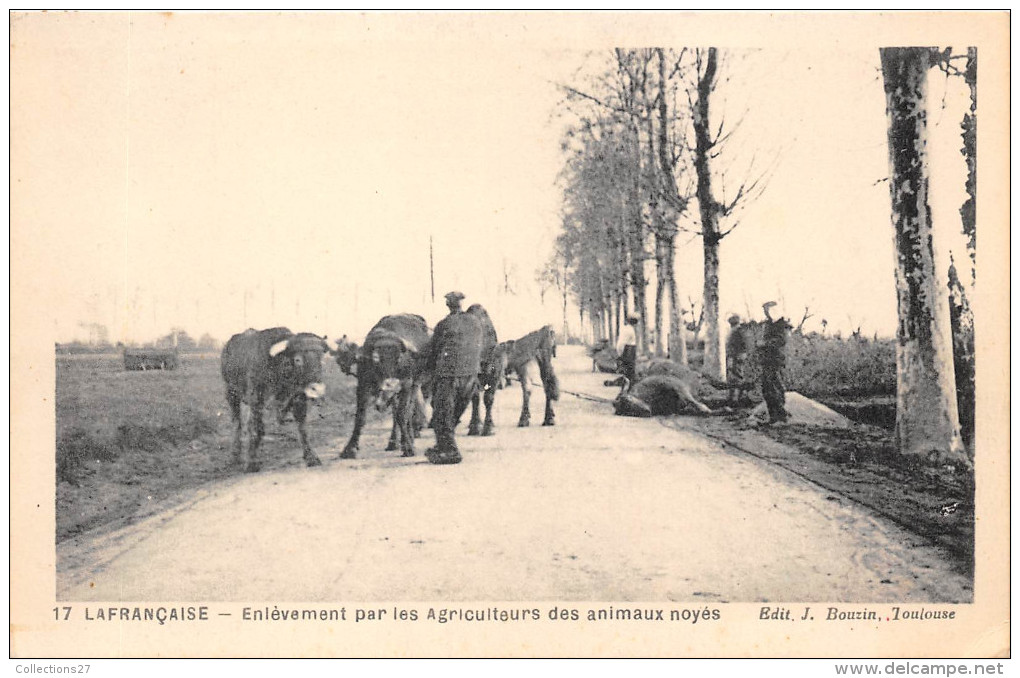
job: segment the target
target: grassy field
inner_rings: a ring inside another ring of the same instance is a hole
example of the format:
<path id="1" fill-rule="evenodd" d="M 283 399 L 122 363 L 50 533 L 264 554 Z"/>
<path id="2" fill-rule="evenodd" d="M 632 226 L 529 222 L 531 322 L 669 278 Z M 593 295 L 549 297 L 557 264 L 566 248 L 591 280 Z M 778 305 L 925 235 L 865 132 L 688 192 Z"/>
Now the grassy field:
<path id="1" fill-rule="evenodd" d="M 56 361 L 56 512 L 58 541 L 106 523 L 145 516 L 162 501 L 212 480 L 239 473 L 230 463 L 230 444 L 233 433 L 224 395 L 218 355 L 186 355 L 177 371 L 125 372 L 120 355 L 93 355 L 89 356 L 59 356 Z M 341 373 L 332 362 L 323 370 L 328 392 L 320 405 L 311 407 L 307 426 L 313 447 L 319 452 L 349 432 L 353 413 L 355 380 Z M 303 464 L 296 426 L 291 421 L 279 426 L 274 409 L 266 410 L 266 435 L 260 452 L 265 468 Z"/>

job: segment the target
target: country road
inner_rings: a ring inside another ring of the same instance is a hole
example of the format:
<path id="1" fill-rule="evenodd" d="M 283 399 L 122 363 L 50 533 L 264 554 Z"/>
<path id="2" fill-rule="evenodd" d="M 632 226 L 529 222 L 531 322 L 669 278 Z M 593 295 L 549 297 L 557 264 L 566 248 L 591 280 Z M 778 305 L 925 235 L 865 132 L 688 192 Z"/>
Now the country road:
<path id="1" fill-rule="evenodd" d="M 465 462 L 455 466 L 429 465 L 420 454 L 433 442 L 430 430 L 418 443 L 419 457 L 404 459 L 382 450 L 388 430 L 385 420 L 373 418 L 362 441 L 362 458 L 351 462 L 336 459 L 344 438 L 314 443 L 326 465 L 317 469 L 291 468 L 236 477 L 207 486 L 173 508 L 118 530 L 76 537 L 58 545 L 57 598 L 66 601 L 513 601 L 517 600 L 758 602 L 762 601 L 930 602 L 967 600 L 969 582 L 920 539 L 864 509 L 768 463 L 730 451 L 695 432 L 669 429 L 656 420 L 612 417 L 610 406 L 564 394 L 557 406 L 557 426 L 516 428 L 521 393 L 516 385 L 497 396 L 497 436 L 482 438 L 458 435 Z M 562 347 L 555 365 L 564 389 L 612 398 L 579 347 Z M 540 424 L 544 395 L 537 388 L 532 399 L 533 420 Z"/>

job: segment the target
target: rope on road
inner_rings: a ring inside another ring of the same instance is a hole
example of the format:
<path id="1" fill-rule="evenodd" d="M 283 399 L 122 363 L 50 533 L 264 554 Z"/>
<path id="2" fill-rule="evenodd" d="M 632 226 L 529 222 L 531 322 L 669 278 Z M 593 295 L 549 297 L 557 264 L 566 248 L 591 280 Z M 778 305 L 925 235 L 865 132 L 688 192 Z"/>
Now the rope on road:
<path id="1" fill-rule="evenodd" d="M 612 404 L 614 400 L 579 392 L 571 391 L 561 387 L 559 389 L 560 393 L 565 393 L 581 399 L 604 404 Z M 530 380 L 530 383 L 533 387 L 544 388 L 544 384 Z M 519 382 L 519 379 L 512 377 L 507 377 L 508 381 L 514 381 Z"/>
<path id="2" fill-rule="evenodd" d="M 577 392 L 575 392 L 560 388 L 560 392 L 569 394 L 578 398 L 595 402 L 606 404 L 612 404 L 614 400 Z"/>

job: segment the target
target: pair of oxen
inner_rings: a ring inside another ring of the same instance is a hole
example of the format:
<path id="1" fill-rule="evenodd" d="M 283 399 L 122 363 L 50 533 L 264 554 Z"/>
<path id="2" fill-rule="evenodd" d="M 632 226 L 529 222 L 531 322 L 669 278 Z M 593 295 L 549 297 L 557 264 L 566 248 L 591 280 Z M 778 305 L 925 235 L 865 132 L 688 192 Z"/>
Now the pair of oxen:
<path id="1" fill-rule="evenodd" d="M 333 350 L 326 339 L 310 333 L 295 334 L 284 328 L 250 330 L 232 337 L 223 349 L 221 368 L 234 427 L 233 460 L 248 472 L 259 471 L 258 449 L 264 434 L 263 411 L 268 399 L 274 398 L 281 423 L 289 412 L 297 424 L 305 462 L 309 467 L 322 464 L 309 443 L 305 425 L 309 402 L 325 395 L 321 368 L 327 353 L 335 358 L 342 371 L 357 378 L 357 406 L 352 436 L 339 456 L 344 459 L 356 458 L 367 414 L 373 403 L 378 410 L 393 407 L 393 426 L 387 450 L 401 449 L 403 456 L 414 456 L 414 439 L 425 425 L 425 399 L 431 391 L 432 376 L 425 365 L 432 332 L 422 316 L 410 314 L 384 316 L 369 332 L 362 347 L 342 337 Z M 468 435 L 493 435 L 492 409 L 496 392 L 514 372 L 522 385 L 523 398 L 519 426 L 530 425 L 530 365 L 537 362 L 546 398 L 544 425 L 554 425 L 553 401 L 559 398 L 559 385 L 551 363 L 555 352 L 555 334 L 548 325 L 515 341 L 500 342 L 485 308 L 475 304 L 466 311 L 476 316 L 483 326 L 482 365 L 472 406 Z M 244 427 L 241 415 L 242 401 L 250 406 L 247 454 L 242 456 Z M 480 400 L 486 407 L 484 424 L 480 417 Z"/>

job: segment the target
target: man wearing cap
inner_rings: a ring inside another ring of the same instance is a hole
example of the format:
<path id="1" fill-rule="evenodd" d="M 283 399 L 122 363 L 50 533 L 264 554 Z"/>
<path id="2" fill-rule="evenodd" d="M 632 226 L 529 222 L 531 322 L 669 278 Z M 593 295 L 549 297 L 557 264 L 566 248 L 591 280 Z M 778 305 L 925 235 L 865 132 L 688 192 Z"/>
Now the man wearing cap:
<path id="1" fill-rule="evenodd" d="M 630 387 L 637 381 L 636 375 L 637 338 L 635 329 L 639 320 L 636 315 L 629 314 L 625 325 L 621 328 L 616 347 L 619 358 L 620 371 L 628 380 Z"/>
<path id="2" fill-rule="evenodd" d="M 745 388 L 747 356 L 748 352 L 747 340 L 741 326 L 740 317 L 735 314 L 729 317 L 730 330 L 726 343 L 727 373 L 727 380 L 729 384 L 728 401 L 729 405 L 737 405 L 744 395 Z"/>
<path id="3" fill-rule="evenodd" d="M 462 311 L 461 306 L 464 295 L 455 291 L 445 295 L 450 314 L 436 325 L 426 356 L 426 371 L 434 376 L 433 407 L 433 426 L 436 436 L 436 446 L 426 452 L 427 459 L 433 464 L 456 464 L 462 460 L 454 436 L 455 425 L 471 400 L 477 386 L 477 377 L 480 371 L 482 340 L 482 328 L 480 322 L 472 315 Z"/>
<path id="4" fill-rule="evenodd" d="M 758 352 L 761 371 L 761 382 L 762 396 L 768 408 L 770 423 L 786 422 L 790 415 L 785 408 L 785 389 L 783 374 L 786 362 L 786 347 L 788 330 L 792 327 L 786 318 L 773 319 L 769 310 L 777 304 L 773 300 L 762 305 L 766 319 L 764 323 L 762 342 Z"/>

